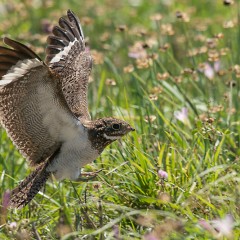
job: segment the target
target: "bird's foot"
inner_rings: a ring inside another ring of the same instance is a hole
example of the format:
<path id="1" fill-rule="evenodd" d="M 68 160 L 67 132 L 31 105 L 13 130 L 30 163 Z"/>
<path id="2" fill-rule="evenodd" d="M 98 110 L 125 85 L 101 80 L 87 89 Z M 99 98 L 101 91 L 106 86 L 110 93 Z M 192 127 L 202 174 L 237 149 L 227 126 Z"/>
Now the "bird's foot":
<path id="1" fill-rule="evenodd" d="M 98 173 L 102 171 L 102 169 L 99 170 L 94 172 L 83 172 L 83 173 L 81 172 L 80 176 L 75 180 L 77 181 L 81 181 L 86 182 L 95 178 L 98 174 Z M 84 176 L 86 177 L 81 177 Z"/>

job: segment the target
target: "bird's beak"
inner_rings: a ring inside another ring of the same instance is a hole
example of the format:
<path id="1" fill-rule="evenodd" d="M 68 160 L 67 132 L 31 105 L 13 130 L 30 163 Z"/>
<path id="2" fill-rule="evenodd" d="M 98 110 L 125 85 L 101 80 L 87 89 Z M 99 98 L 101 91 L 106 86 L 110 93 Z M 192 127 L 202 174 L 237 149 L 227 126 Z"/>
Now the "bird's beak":
<path id="1" fill-rule="evenodd" d="M 135 131 L 135 129 L 130 126 L 128 128 L 129 131 Z"/>

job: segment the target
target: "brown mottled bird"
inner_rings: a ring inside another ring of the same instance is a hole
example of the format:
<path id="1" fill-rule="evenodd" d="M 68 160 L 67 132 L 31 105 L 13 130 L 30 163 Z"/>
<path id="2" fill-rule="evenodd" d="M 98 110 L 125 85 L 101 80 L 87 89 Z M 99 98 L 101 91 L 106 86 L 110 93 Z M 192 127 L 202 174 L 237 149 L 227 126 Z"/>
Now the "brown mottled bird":
<path id="1" fill-rule="evenodd" d="M 48 37 L 47 55 L 44 63 L 39 56 L 26 46 L 18 42 L 5 37 L 4 41 L 10 48 L 0 46 L 0 120 L 8 135 L 24 157 L 28 160 L 34 169 L 32 173 L 19 184 L 12 192 L 9 206 L 19 208 L 28 204 L 38 192 L 52 173 L 57 180 L 68 178 L 72 180 L 78 179 L 82 167 L 96 159 L 104 149 L 108 145 L 134 129 L 127 122 L 110 117 L 91 120 L 88 110 L 87 97 L 88 80 L 92 66 L 92 59 L 89 52 L 85 48 L 84 36 L 78 19 L 71 10 L 67 10 L 67 18 L 59 18 L 59 26 L 55 26 L 52 31 L 52 35 Z"/>

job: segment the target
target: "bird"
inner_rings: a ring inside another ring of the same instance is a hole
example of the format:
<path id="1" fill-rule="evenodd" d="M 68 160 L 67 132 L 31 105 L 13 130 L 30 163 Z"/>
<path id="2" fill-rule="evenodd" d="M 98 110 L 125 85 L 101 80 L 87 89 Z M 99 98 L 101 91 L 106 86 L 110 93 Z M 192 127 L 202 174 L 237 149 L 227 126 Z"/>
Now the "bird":
<path id="1" fill-rule="evenodd" d="M 58 22 L 47 39 L 46 56 L 44 61 L 32 50 L 26 45 L 4 36 L 3 41 L 7 46 L 0 46 L 0 123 L 13 143 L 29 164 L 33 171 L 11 191 L 9 202 L 9 208 L 21 208 L 29 204 L 51 176 L 60 181 L 64 179 L 75 180 L 81 177 L 81 168 L 85 165 L 92 162 L 102 153 L 106 146 L 119 139 L 130 132 L 135 130 L 128 122 L 112 117 L 106 117 L 92 120 L 89 113 L 87 95 L 89 78 L 93 63 L 92 57 L 86 46 L 84 37 L 79 18 L 69 9 L 66 16 L 60 18 Z"/>

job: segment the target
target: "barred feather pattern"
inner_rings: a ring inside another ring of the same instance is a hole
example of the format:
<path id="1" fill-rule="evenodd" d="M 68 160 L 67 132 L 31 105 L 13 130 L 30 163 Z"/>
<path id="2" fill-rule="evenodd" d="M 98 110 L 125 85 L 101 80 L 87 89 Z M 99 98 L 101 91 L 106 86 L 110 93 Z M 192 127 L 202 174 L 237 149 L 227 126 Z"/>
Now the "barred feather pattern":
<path id="1" fill-rule="evenodd" d="M 40 165 L 27 177 L 13 190 L 11 192 L 11 196 L 9 206 L 13 208 L 21 208 L 27 205 L 35 196 L 40 190 L 46 182 L 49 177 L 51 173 L 46 171 L 46 169 L 48 165 L 48 163 L 44 162 L 44 163 Z"/>
<path id="2" fill-rule="evenodd" d="M 44 125 L 43 120 L 47 116 L 41 113 L 40 108 L 43 105 L 49 106 L 49 111 L 58 107 L 55 103 L 59 96 L 54 83 L 48 75 L 48 70 L 43 66 L 41 65 L 30 69 L 24 76 L 20 76 L 12 80 L 0 80 L 0 121 L 7 131 L 8 135 L 24 157 L 25 157 L 30 161 L 31 165 L 36 165 L 42 162 L 58 149 L 60 144 L 57 140 L 57 136 L 50 135 L 51 128 Z M 43 86 L 45 90 L 43 98 L 49 92 L 54 94 L 53 96 L 56 101 L 49 101 L 49 99 L 43 99 L 44 103 L 40 104 L 38 89 Z M 12 81 L 6 85 L 2 85 L 3 81 Z M 47 86 L 52 85 L 51 88 Z"/>
<path id="3" fill-rule="evenodd" d="M 61 18 L 59 20 L 59 26 L 54 26 L 52 33 L 54 34 L 48 37 L 48 45 L 46 49 L 47 56 L 45 61 L 51 70 L 51 72 L 59 78 L 63 94 L 69 107 L 74 115 L 80 119 L 90 120 L 90 115 L 88 111 L 87 92 L 88 86 L 88 82 L 92 67 L 92 58 L 89 51 L 86 50 L 84 37 L 79 20 L 71 10 L 68 10 L 67 15 L 67 19 Z"/>

